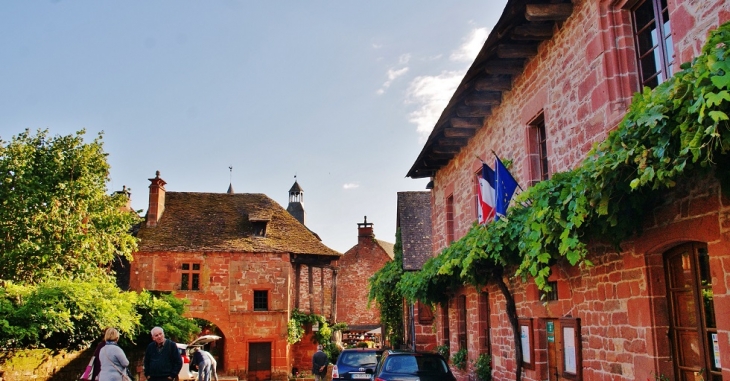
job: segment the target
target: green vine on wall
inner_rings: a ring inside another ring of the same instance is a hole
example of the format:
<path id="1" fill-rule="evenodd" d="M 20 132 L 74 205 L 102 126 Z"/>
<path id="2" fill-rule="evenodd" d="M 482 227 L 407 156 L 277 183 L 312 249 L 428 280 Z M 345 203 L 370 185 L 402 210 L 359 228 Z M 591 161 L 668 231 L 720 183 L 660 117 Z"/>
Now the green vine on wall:
<path id="1" fill-rule="evenodd" d="M 440 255 L 429 260 L 420 272 L 406 273 L 398 286 L 399 291 L 410 300 L 440 303 L 448 299 L 443 291 L 467 284 L 481 286 L 494 279 L 491 268 L 515 268 L 514 274 L 523 278 L 533 278 L 539 289 L 545 289 L 552 265 L 559 261 L 566 261 L 571 265 L 592 265 L 586 258 L 588 241 L 609 239 L 616 245 L 636 232 L 642 215 L 660 192 L 673 187 L 691 172 L 712 170 L 722 183 L 730 183 L 730 172 L 721 164 L 730 163 L 730 131 L 728 124 L 730 109 L 730 63 L 726 60 L 730 52 L 730 24 L 724 24 L 711 34 L 700 55 L 671 78 L 653 90 L 647 89 L 635 95 L 629 110 L 620 124 L 603 142 L 594 146 L 580 166 L 569 172 L 557 173 L 550 179 L 534 185 L 518 196 L 506 218 L 486 225 L 474 225 L 466 235 L 443 250 Z"/>
<path id="2" fill-rule="evenodd" d="M 396 286 L 400 281 L 404 272 L 403 267 L 403 259 L 400 229 L 396 230 L 396 241 L 394 247 L 394 260 L 388 262 L 369 279 L 369 287 L 368 304 L 374 302 L 380 312 L 380 322 L 384 329 L 383 336 L 392 347 L 399 347 L 402 343 L 404 338 L 403 319 L 403 297 L 397 290 Z"/>

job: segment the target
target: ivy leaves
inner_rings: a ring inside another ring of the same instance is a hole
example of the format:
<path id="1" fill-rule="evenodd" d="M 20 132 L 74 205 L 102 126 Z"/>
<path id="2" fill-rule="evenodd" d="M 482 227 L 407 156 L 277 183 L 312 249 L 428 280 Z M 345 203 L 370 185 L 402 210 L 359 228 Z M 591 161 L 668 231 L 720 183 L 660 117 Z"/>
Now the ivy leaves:
<path id="1" fill-rule="evenodd" d="M 515 275 L 533 279 L 540 290 L 546 287 L 551 265 L 563 260 L 572 265 L 592 265 L 586 258 L 588 252 L 586 244 L 593 240 L 610 241 L 616 245 L 633 234 L 639 226 L 643 212 L 652 205 L 657 193 L 673 187 L 690 171 L 700 169 L 713 170 L 723 184 L 730 183 L 729 171 L 716 163 L 730 161 L 726 155 L 730 149 L 730 63 L 727 59 L 730 54 L 730 24 L 724 24 L 711 34 L 700 55 L 690 64 L 682 64 L 682 70 L 653 90 L 646 88 L 634 96 L 631 106 L 619 126 L 602 142 L 594 147 L 580 166 L 569 172 L 555 174 L 553 178 L 536 184 L 520 195 L 506 217 L 486 226 L 474 225 L 466 235 L 443 250 L 440 255 L 428 261 L 420 273 L 407 274 L 399 287 L 407 298 L 434 302 L 442 301 L 445 289 L 463 284 L 484 285 L 489 279 L 490 269 L 515 267 Z"/>

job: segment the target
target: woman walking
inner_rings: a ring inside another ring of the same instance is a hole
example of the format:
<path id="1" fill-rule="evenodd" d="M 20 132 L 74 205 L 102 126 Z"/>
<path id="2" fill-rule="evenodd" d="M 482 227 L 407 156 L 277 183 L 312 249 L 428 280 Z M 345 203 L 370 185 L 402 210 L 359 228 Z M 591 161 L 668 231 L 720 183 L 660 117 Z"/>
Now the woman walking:
<path id="1" fill-rule="evenodd" d="M 128 360 L 122 349 L 117 344 L 119 337 L 119 333 L 115 328 L 111 328 L 106 331 L 105 338 L 106 345 L 100 350 L 99 359 L 101 364 L 101 368 L 99 376 L 99 381 L 122 381 L 127 368 L 129 364 Z"/>

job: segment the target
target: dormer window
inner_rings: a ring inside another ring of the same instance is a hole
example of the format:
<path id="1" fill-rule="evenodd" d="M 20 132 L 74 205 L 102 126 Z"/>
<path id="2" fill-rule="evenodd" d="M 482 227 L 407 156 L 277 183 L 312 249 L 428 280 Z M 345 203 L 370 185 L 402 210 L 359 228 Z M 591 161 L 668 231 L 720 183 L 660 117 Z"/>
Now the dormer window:
<path id="1" fill-rule="evenodd" d="M 265 237 L 266 233 L 267 221 L 252 221 L 253 229 L 253 235 L 259 237 Z"/>
<path id="2" fill-rule="evenodd" d="M 255 237 L 265 237 L 266 235 L 267 225 L 271 218 L 270 212 L 264 212 L 258 211 L 250 213 L 249 214 L 248 218 L 252 226 L 252 235 Z"/>

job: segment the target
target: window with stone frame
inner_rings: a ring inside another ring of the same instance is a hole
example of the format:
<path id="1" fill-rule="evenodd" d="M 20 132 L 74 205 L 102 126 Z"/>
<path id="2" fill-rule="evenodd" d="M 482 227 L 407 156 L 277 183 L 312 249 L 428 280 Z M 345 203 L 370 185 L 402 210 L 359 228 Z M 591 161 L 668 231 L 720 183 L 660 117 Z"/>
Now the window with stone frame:
<path id="1" fill-rule="evenodd" d="M 446 230 L 447 244 L 451 244 L 455 239 L 454 216 L 454 200 L 453 195 L 449 195 L 446 200 Z"/>
<path id="2" fill-rule="evenodd" d="M 201 263 L 181 263 L 181 281 L 180 290 L 200 290 L 200 279 Z"/>
<path id="3" fill-rule="evenodd" d="M 549 179 L 550 168 L 547 150 L 547 138 L 544 114 L 542 112 L 529 123 L 528 130 L 529 167 L 531 178 L 531 185 Z"/>
<path id="4" fill-rule="evenodd" d="M 268 290 L 254 290 L 253 301 L 254 311 L 269 311 L 268 304 Z"/>
<path id="5" fill-rule="evenodd" d="M 667 0 L 642 0 L 637 2 L 632 9 L 632 17 L 634 40 L 636 49 L 639 78 L 642 86 L 653 88 L 665 81 L 672 75 L 672 69 L 675 59 Z"/>
<path id="6" fill-rule="evenodd" d="M 458 332 L 459 349 L 468 349 L 467 344 L 467 320 L 466 299 L 466 295 L 459 295 L 457 299 L 458 323 Z"/>

